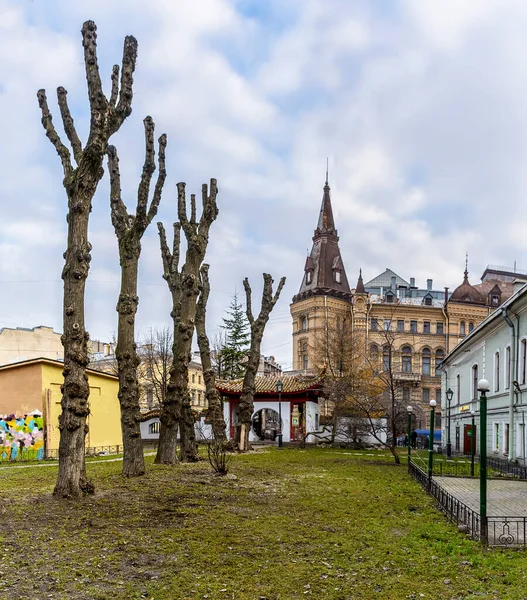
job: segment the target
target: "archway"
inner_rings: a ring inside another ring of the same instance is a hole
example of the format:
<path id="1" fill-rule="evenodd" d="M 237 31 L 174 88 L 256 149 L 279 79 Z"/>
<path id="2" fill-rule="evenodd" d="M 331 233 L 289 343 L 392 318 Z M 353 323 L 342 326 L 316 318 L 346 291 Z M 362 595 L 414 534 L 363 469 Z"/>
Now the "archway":
<path id="1" fill-rule="evenodd" d="M 278 412 L 270 408 L 263 408 L 255 413 L 252 418 L 252 428 L 255 435 L 260 441 L 269 440 L 275 440 L 279 429 L 279 417 Z"/>

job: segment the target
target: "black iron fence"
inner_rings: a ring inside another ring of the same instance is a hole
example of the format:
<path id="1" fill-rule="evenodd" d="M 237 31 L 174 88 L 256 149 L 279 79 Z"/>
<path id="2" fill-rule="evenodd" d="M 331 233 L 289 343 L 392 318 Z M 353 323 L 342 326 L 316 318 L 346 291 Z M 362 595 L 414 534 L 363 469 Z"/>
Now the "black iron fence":
<path id="1" fill-rule="evenodd" d="M 412 461 L 409 465 L 409 472 L 414 479 L 420 483 L 437 502 L 440 508 L 447 516 L 451 520 L 464 528 L 467 534 L 476 540 L 480 538 L 480 516 L 466 505 L 443 489 L 433 478 L 429 478 L 427 474 L 414 463 Z"/>
<path id="2" fill-rule="evenodd" d="M 487 531 L 486 538 L 482 535 L 481 516 L 447 491 L 415 463 L 411 462 L 408 466 L 409 473 L 436 501 L 441 511 L 471 537 L 476 540 L 480 540 L 492 547 L 511 548 L 527 548 L 527 517 L 488 516 L 483 524 L 483 531 Z"/>
<path id="3" fill-rule="evenodd" d="M 29 449 L 25 449 L 15 454 L 9 453 L 0 453 L 0 463 L 36 462 L 40 462 L 43 460 L 58 460 L 58 449 L 47 449 L 38 451 Z M 86 457 L 97 457 L 109 455 L 121 454 L 123 450 L 123 445 L 112 445 L 110 446 L 91 447 L 86 449 L 85 453 Z"/>

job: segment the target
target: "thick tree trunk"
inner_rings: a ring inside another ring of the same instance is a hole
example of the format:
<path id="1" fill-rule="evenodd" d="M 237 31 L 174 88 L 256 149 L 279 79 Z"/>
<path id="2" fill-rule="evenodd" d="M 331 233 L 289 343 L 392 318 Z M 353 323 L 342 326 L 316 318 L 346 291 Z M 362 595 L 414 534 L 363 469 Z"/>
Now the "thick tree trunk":
<path id="1" fill-rule="evenodd" d="M 211 361 L 209 340 L 206 331 L 206 308 L 210 292 L 210 284 L 208 276 L 209 265 L 203 264 L 201 268 L 201 291 L 198 302 L 196 312 L 196 325 L 197 339 L 201 358 L 204 380 L 206 388 L 205 395 L 207 403 L 209 420 L 211 420 L 213 436 L 216 441 L 226 441 L 226 426 L 223 411 L 223 404 L 215 382 L 215 373 Z"/>
<path id="2" fill-rule="evenodd" d="M 141 252 L 141 241 L 143 234 L 157 212 L 166 175 L 165 166 L 165 155 L 166 137 L 164 133 L 159 139 L 159 175 L 150 207 L 147 212 L 150 183 L 155 169 L 154 154 L 154 122 L 148 117 L 144 119 L 146 154 L 141 180 L 138 188 L 136 214 L 130 216 L 121 197 L 119 162 L 116 149 L 112 146 L 108 148 L 108 160 L 111 186 L 110 199 L 112 221 L 119 244 L 119 252 L 121 271 L 121 289 L 116 309 L 118 313 L 118 335 L 116 353 L 118 367 L 121 422 L 124 452 L 122 474 L 127 477 L 142 476 L 145 472 L 144 456 L 140 428 L 140 417 L 139 390 L 137 370 L 140 362 L 135 341 L 135 318 L 139 300 L 137 294 L 138 265 Z"/>
<path id="3" fill-rule="evenodd" d="M 273 282 L 272 275 L 263 273 L 264 283 L 261 308 L 258 318 L 254 319 L 252 312 L 251 289 L 248 279 L 243 280 L 246 294 L 246 307 L 247 315 L 251 328 L 251 342 L 239 406 L 239 433 L 238 448 L 241 453 L 250 450 L 249 435 L 254 407 L 255 380 L 260 358 L 260 349 L 263 336 L 270 314 L 279 298 L 282 289 L 285 283 L 285 277 L 281 278 L 275 294 L 272 289 Z"/>
<path id="4" fill-rule="evenodd" d="M 139 392 L 137 369 L 139 362 L 135 341 L 135 317 L 138 305 L 137 286 L 138 262 L 140 251 L 140 244 L 127 243 L 126 239 L 120 245 L 121 279 L 121 289 L 116 309 L 119 315 L 118 324 L 118 337 L 116 351 L 119 381 L 119 391 L 118 395 L 121 409 L 121 423 L 124 453 L 122 474 L 127 477 L 131 477 L 143 475 L 145 471 L 144 456 L 140 428 L 140 415 Z"/>
<path id="5" fill-rule="evenodd" d="M 196 222 L 196 204 L 195 195 L 191 194 L 191 214 L 188 220 L 186 204 L 185 183 L 178 183 L 178 212 L 179 222 L 174 224 L 174 238 L 172 251 L 168 248 L 165 231 L 162 224 L 158 223 L 165 279 L 171 292 L 173 305 L 171 316 L 174 322 L 174 333 L 173 356 L 167 400 L 162 408 L 161 419 L 160 436 L 156 461 L 171 464 L 176 461 L 176 436 L 175 431 L 179 420 L 181 443 L 180 460 L 185 461 L 196 461 L 198 456 L 194 430 L 194 422 L 188 389 L 188 365 L 190 360 L 192 340 L 194 332 L 196 315 L 196 303 L 200 290 L 200 269 L 206 252 L 210 227 L 218 213 L 216 202 L 217 191 L 216 180 L 211 178 L 209 196 L 207 184 L 202 185 L 202 200 L 203 210 L 200 220 Z M 185 262 L 180 273 L 179 266 L 181 229 L 183 229 L 187 242 Z"/>
<path id="6" fill-rule="evenodd" d="M 58 101 L 65 133 L 70 143 L 77 168 L 72 167 L 70 152 L 56 132 L 48 106 L 45 90 L 39 90 L 37 95 L 42 115 L 42 123 L 48 138 L 54 146 L 61 160 L 64 174 L 64 185 L 68 199 L 68 243 L 62 275 L 64 283 L 63 330 L 62 341 L 64 348 L 64 383 L 62 387 L 62 413 L 59 419 L 60 440 L 59 445 L 59 469 L 54 495 L 58 497 L 77 497 L 86 492 L 93 492 L 93 485 L 87 481 L 85 470 L 84 446 L 87 429 L 86 418 L 89 413 L 89 388 L 86 368 L 88 361 L 87 343 L 89 336 L 85 329 L 84 311 L 85 284 L 89 270 L 91 246 L 88 241 L 88 225 L 92 199 L 103 173 L 102 163 L 107 147 L 109 137 L 118 130 L 131 111 L 133 75 L 137 53 L 137 41 L 129 36 L 125 39 L 120 87 L 118 82 L 119 66 L 114 66 L 112 77 L 112 91 L 110 101 L 104 96 L 100 78 L 96 50 L 96 25 L 91 21 L 86 21 L 82 29 L 85 66 L 91 115 L 89 137 L 84 149 L 76 131 L 67 101 L 67 91 L 60 86 L 57 91 Z"/>

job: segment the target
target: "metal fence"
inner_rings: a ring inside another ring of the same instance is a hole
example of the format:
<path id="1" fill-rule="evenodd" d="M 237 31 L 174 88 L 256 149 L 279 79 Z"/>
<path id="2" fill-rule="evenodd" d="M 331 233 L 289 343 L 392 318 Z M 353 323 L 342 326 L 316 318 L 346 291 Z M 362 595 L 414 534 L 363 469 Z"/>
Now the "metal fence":
<path id="1" fill-rule="evenodd" d="M 429 478 L 427 474 L 414 463 L 410 462 L 408 466 L 409 472 L 414 479 L 420 483 L 437 502 L 440 508 L 447 516 L 451 520 L 466 529 L 466 533 L 476 540 L 480 539 L 480 515 L 474 511 L 462 502 L 444 490 L 433 478 Z"/>
<path id="2" fill-rule="evenodd" d="M 43 460 L 58 460 L 58 449 L 46 449 L 44 452 L 30 449 L 23 449 L 14 456 L 10 453 L 0 453 L 0 463 L 36 462 L 40 462 Z M 86 457 L 95 457 L 109 455 L 121 454 L 123 450 L 123 445 L 111 445 L 113 446 L 87 447 L 85 453 Z"/>

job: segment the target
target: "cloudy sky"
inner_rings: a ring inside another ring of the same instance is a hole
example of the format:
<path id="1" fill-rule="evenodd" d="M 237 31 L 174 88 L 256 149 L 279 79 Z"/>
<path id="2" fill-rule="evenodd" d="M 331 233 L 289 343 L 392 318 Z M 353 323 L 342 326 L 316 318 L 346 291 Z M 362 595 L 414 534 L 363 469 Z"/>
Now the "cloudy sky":
<path id="1" fill-rule="evenodd" d="M 87 104 L 80 32 L 83 20 L 92 19 L 98 24 L 100 72 L 108 85 L 112 64 L 120 61 L 124 36 L 133 33 L 139 42 L 133 114 L 113 140 L 120 154 L 123 192 L 132 209 L 144 153 L 142 119 L 148 114 L 156 120 L 156 133 L 168 133 L 167 179 L 159 216 L 168 226 L 176 217 L 176 182 L 187 181 L 187 191 L 199 192 L 202 181 L 218 178 L 220 215 L 213 226 L 207 260 L 211 265 L 212 292 L 209 309 L 209 330 L 213 338 L 233 293 L 248 275 L 258 296 L 263 272 L 287 276 L 287 284 L 271 318 L 262 348 L 289 369 L 292 361 L 289 304 L 300 283 L 321 200 L 327 156 L 333 204 L 348 279 L 354 283 L 360 266 L 367 280 L 389 267 L 406 279 L 413 276 L 421 286 L 431 277 L 435 288 L 454 287 L 461 281 L 467 251 L 472 282 L 476 282 L 487 264 L 527 266 L 527 35 L 527 4 L 522 0 L 99 0 L 0 0 L 0 97 L 2 137 L 0 159 L 0 327 L 49 325 L 61 331 L 62 256 L 65 246 L 65 197 L 59 160 L 41 128 L 35 91 L 44 86 L 58 123 L 54 89 L 64 85 L 83 140 L 87 135 Z M 93 338 L 108 339 L 116 330 L 115 305 L 119 287 L 117 245 L 110 221 L 108 179 L 105 175 L 96 195 L 90 226 L 93 261 L 87 289 L 87 326 Z M 139 336 L 170 321 L 169 294 L 162 278 L 157 233 L 153 227 L 144 240 L 140 277 Z"/>

